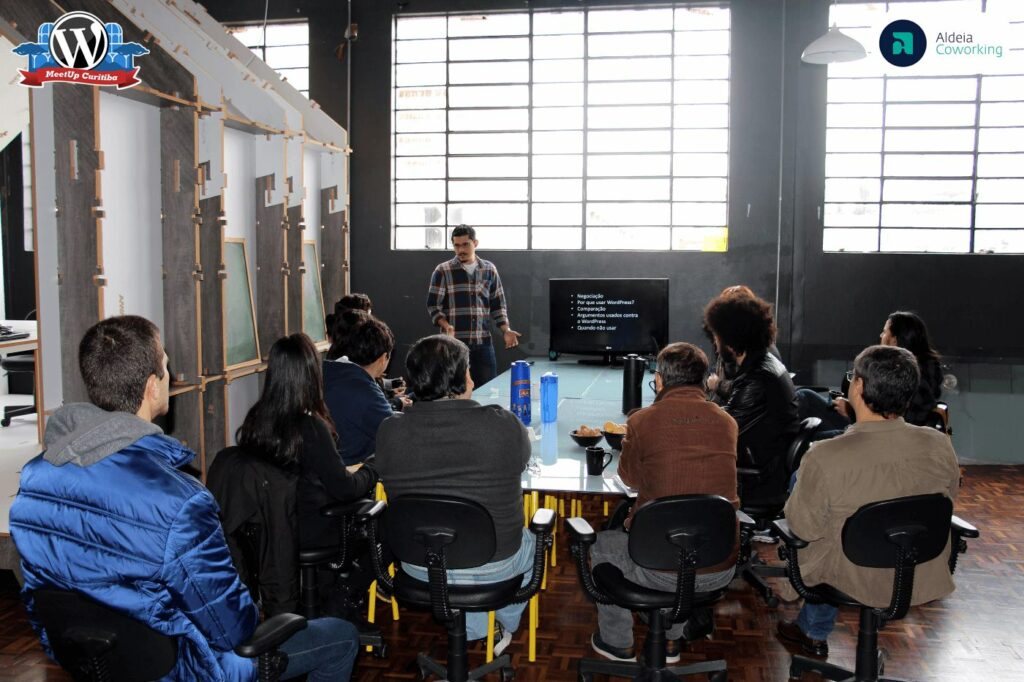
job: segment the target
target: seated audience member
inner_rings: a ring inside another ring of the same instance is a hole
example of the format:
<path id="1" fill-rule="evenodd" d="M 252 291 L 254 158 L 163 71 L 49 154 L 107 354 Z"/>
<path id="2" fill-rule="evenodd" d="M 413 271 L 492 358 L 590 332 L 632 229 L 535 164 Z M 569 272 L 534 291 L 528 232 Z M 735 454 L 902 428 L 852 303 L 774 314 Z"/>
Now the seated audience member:
<path id="1" fill-rule="evenodd" d="M 330 328 L 331 345 L 326 354 L 327 360 L 336 360 L 347 355 L 349 338 L 352 331 L 360 324 L 372 318 L 370 314 L 360 310 L 346 310 L 334 316 Z"/>
<path id="2" fill-rule="evenodd" d="M 394 413 L 391 406 L 377 382 L 388 366 L 394 345 L 394 338 L 388 326 L 378 319 L 371 317 L 360 322 L 348 333 L 343 357 L 323 362 L 324 390 L 325 401 L 338 433 L 339 447 L 345 464 L 352 465 L 363 461 L 375 452 L 377 431 L 381 423 Z"/>
<path id="3" fill-rule="evenodd" d="M 329 333 L 333 328 L 334 323 L 343 313 L 354 310 L 364 312 L 369 315 L 372 315 L 372 303 L 370 298 L 366 294 L 360 293 L 353 293 L 341 297 L 334 305 L 333 313 L 328 314 L 325 319 L 326 327 Z"/>
<path id="4" fill-rule="evenodd" d="M 792 440 L 799 428 L 794 386 L 784 364 L 768 351 L 774 341 L 776 329 L 770 304 L 754 296 L 732 296 L 727 294 L 713 299 L 704 310 L 704 325 L 712 337 L 717 353 L 725 363 L 734 363 L 737 369 L 723 407 L 736 421 L 739 429 L 738 446 L 739 467 L 750 463 L 764 471 L 758 481 L 743 481 L 742 497 L 752 499 L 784 492 L 786 486 L 785 455 Z"/>
<path id="5" fill-rule="evenodd" d="M 940 492 L 955 500 L 960 473 L 950 439 L 936 430 L 909 425 L 901 416 L 918 388 L 920 377 L 915 359 L 907 349 L 879 345 L 866 348 L 856 358 L 848 397 L 857 419 L 841 436 L 815 443 L 802 460 L 795 486 L 784 509 L 791 531 L 811 544 L 798 552 L 802 578 L 809 587 L 825 582 L 867 605 L 880 608 L 890 605 L 893 571 L 859 567 L 850 562 L 843 553 L 841 539 L 845 521 L 863 505 L 882 500 Z M 779 621 L 778 632 L 783 639 L 800 645 L 805 652 L 819 656 L 828 656 L 827 638 L 834 626 L 837 610 L 831 605 L 805 603 L 796 621 Z M 917 568 L 912 601 L 913 605 L 944 597 L 955 588 L 948 568 L 949 546 L 942 555 Z"/>
<path id="6" fill-rule="evenodd" d="M 300 548 L 324 547 L 338 542 L 338 528 L 334 521 L 321 515 L 319 510 L 327 504 L 352 500 L 368 494 L 376 484 L 377 475 L 372 466 L 357 465 L 347 469 L 337 449 L 335 428 L 324 401 L 321 365 L 316 349 L 305 334 L 298 333 L 277 340 L 271 348 L 262 395 L 249 411 L 236 437 L 239 448 L 252 456 L 256 456 L 298 473 L 297 494 L 297 513 Z"/>
<path id="7" fill-rule="evenodd" d="M 737 375 L 738 365 L 733 361 L 726 362 L 721 356 L 716 355 L 716 365 L 713 372 L 709 375 L 707 381 L 708 389 L 711 399 L 718 404 L 724 404 L 730 395 L 733 378 Z M 735 285 L 724 288 L 720 294 L 721 297 L 745 297 L 756 298 L 754 292 L 748 287 L 744 285 Z M 781 361 L 781 356 L 773 341 L 767 351 Z M 710 331 L 705 327 L 705 331 L 712 340 Z"/>
<path id="8" fill-rule="evenodd" d="M 906 423 L 922 426 L 930 423 L 933 411 L 941 397 L 943 378 L 940 355 L 932 346 L 927 329 L 922 319 L 913 312 L 897 311 L 889 314 L 879 338 L 881 345 L 905 348 L 915 356 L 920 372 L 920 382 L 903 416 Z M 847 399 L 841 398 L 830 399 L 817 392 L 801 388 L 797 393 L 801 418 L 812 416 L 822 418 L 824 426 L 819 438 L 835 437 L 848 426 L 854 414 Z"/>
<path id="9" fill-rule="evenodd" d="M 655 382 L 657 393 L 654 403 L 631 414 L 628 420 L 618 471 L 624 482 L 638 491 L 636 502 L 626 523 L 627 527 L 636 509 L 658 498 L 684 494 L 707 494 L 720 495 L 738 506 L 736 475 L 737 426 L 735 420 L 706 398 L 704 382 L 709 363 L 703 351 L 689 343 L 672 343 L 658 354 Z M 628 580 L 647 587 L 672 592 L 676 590 L 676 573 L 646 569 L 634 563 L 628 554 L 628 534 L 621 529 L 599 532 L 591 553 L 592 564 L 611 563 L 621 569 Z M 597 653 L 614 660 L 634 660 L 633 619 L 630 611 L 614 605 L 597 604 L 599 631 L 592 636 L 592 646 Z M 691 640 L 710 634 L 713 624 L 710 608 L 694 613 L 687 622 L 673 625 L 666 634 L 668 641 L 668 663 L 680 660 L 680 637 Z M 728 560 L 698 573 L 695 587 L 699 593 L 725 587 L 733 577 L 736 560 L 735 552 Z"/>
<path id="10" fill-rule="evenodd" d="M 409 386 L 419 399 L 403 412 L 384 421 L 377 434 L 377 463 L 389 499 L 416 494 L 448 495 L 479 503 L 491 514 L 498 544 L 491 562 L 482 567 L 449 571 L 449 581 L 454 584 L 496 583 L 525 573 L 524 584 L 530 579 L 535 537 L 524 527 L 521 477 L 532 451 L 526 429 L 512 413 L 497 405 L 481 405 L 470 398 L 474 387 L 469 370 L 469 350 L 465 344 L 443 333 L 418 340 L 406 357 Z M 506 648 L 517 628 L 525 603 L 508 605 L 495 613 L 501 631 L 496 633 L 494 651 L 496 655 Z M 487 635 L 487 613 L 466 613 L 468 640 L 481 639 Z M 427 580 L 426 568 L 404 565 L 403 569 L 417 579 Z"/>
<path id="11" fill-rule="evenodd" d="M 258 611 L 234 569 L 212 496 L 195 478 L 176 470 L 196 456 L 178 441 L 166 435 L 151 422 L 168 411 L 169 371 L 158 328 L 143 317 L 111 317 L 89 328 L 78 347 L 79 365 L 90 402 L 66 404 L 47 421 L 45 452 L 23 466 L 19 492 L 10 511 L 11 532 L 21 558 L 26 604 L 31 618 L 33 590 L 47 588 L 76 591 L 132 617 L 163 634 L 179 639 L 177 662 L 167 680 L 256 680 L 256 662 L 233 654 L 233 648 L 251 636 L 258 622 Z M 355 627 L 341 619 L 314 619 L 280 648 L 290 658 L 285 678 L 308 673 L 310 681 L 348 680 L 359 642 Z M 52 653 L 45 633 L 35 624 L 47 653 Z"/>

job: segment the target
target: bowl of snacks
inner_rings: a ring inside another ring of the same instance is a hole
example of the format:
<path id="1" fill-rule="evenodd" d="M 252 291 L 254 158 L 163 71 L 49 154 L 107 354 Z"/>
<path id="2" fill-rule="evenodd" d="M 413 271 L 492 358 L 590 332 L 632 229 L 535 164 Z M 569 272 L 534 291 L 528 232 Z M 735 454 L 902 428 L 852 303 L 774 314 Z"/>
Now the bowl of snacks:
<path id="1" fill-rule="evenodd" d="M 603 425 L 602 435 L 610 447 L 616 450 L 622 450 L 622 442 L 626 433 L 626 425 L 608 421 Z"/>
<path id="2" fill-rule="evenodd" d="M 603 435 L 600 430 L 583 425 L 569 434 L 576 444 L 582 447 L 588 447 L 596 445 L 601 440 Z"/>

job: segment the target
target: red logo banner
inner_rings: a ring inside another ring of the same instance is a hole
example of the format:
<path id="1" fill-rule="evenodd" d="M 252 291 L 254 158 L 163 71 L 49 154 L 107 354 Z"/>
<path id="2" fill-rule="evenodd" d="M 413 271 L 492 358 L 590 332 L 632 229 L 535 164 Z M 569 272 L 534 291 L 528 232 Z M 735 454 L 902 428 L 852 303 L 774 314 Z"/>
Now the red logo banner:
<path id="1" fill-rule="evenodd" d="M 131 70 L 103 71 L 57 67 L 44 67 L 34 71 L 18 70 L 23 79 L 20 84 L 30 87 L 40 87 L 47 82 L 60 82 L 77 83 L 98 86 L 115 86 L 119 89 L 132 87 L 141 82 L 136 77 L 140 67 L 135 67 Z"/>

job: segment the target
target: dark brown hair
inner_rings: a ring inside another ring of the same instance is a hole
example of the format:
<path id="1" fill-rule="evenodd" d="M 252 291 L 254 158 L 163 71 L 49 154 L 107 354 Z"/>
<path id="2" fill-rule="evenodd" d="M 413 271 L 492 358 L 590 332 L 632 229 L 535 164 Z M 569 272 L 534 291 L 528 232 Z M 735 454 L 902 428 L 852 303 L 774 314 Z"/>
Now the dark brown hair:
<path id="1" fill-rule="evenodd" d="M 142 404 L 148 379 L 152 374 L 161 380 L 164 376 L 164 354 L 158 327 L 147 319 L 137 316 L 119 316 L 106 319 L 92 326 L 83 336 L 78 349 L 79 366 L 90 401 L 104 410 L 136 413 Z"/>

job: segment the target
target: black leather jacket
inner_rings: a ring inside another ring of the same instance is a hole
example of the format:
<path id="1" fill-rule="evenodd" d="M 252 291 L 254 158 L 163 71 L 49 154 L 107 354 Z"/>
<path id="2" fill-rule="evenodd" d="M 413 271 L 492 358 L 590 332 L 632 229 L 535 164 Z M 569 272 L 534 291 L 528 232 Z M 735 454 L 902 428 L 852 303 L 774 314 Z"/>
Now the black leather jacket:
<path id="1" fill-rule="evenodd" d="M 730 393 L 723 407 L 736 421 L 739 427 L 738 450 L 738 466 L 758 466 L 770 474 L 777 471 L 784 472 L 783 459 L 799 427 L 795 388 L 786 368 L 778 358 L 765 351 L 746 358 L 732 382 Z"/>

